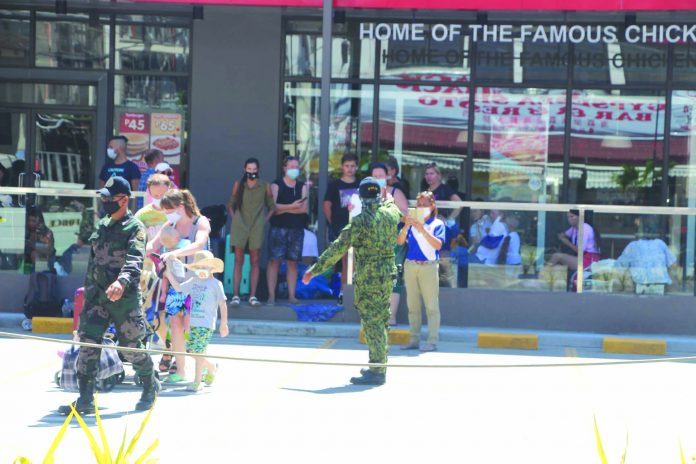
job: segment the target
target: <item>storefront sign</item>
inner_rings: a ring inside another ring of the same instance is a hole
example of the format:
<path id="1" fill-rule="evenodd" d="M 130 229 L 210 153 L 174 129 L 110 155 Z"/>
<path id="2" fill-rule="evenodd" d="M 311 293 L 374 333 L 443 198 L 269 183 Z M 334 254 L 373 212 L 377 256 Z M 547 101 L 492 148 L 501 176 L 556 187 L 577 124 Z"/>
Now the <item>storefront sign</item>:
<path id="1" fill-rule="evenodd" d="M 150 139 L 151 148 L 160 150 L 164 153 L 166 162 L 172 165 L 177 165 L 180 163 L 181 147 L 181 138 L 182 116 L 177 113 L 151 113 L 151 141 Z"/>
<path id="2" fill-rule="evenodd" d="M 631 25 L 620 31 L 617 25 L 535 25 L 525 24 L 517 26 L 509 24 L 493 25 L 471 24 L 467 25 L 455 24 L 433 24 L 427 31 L 425 23 L 360 23 L 360 39 L 369 39 L 403 41 L 419 41 L 432 40 L 436 42 L 452 41 L 459 37 L 466 35 L 476 42 L 511 43 L 515 41 L 537 43 L 613 43 L 620 41 L 631 43 L 696 43 L 696 25 Z"/>
<path id="3" fill-rule="evenodd" d="M 137 113 L 125 112 L 120 115 L 119 133 L 128 139 L 127 153 L 130 158 L 140 159 L 142 152 L 149 148 L 149 119 L 147 114 L 143 113 Z"/>

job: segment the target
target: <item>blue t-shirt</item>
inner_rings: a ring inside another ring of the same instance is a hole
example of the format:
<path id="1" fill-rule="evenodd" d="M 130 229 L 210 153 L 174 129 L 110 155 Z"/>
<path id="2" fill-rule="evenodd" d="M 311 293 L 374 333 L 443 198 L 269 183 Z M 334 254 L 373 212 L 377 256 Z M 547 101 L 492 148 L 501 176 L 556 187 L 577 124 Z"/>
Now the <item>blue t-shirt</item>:
<path id="1" fill-rule="evenodd" d="M 105 182 L 110 178 L 116 176 L 124 177 L 130 184 L 133 179 L 140 179 L 141 175 L 140 170 L 136 164 L 131 161 L 127 161 L 121 164 L 116 164 L 110 160 L 105 163 L 102 169 L 99 178 Z"/>
<path id="2" fill-rule="evenodd" d="M 422 261 L 434 261 L 439 260 L 439 250 L 435 249 L 427 240 L 424 235 L 419 232 L 415 227 L 411 227 L 407 234 L 407 238 L 408 248 L 406 258 L 407 260 Z M 432 235 L 444 244 L 445 240 L 445 226 L 442 220 L 432 217 L 424 223 L 424 228 Z"/>

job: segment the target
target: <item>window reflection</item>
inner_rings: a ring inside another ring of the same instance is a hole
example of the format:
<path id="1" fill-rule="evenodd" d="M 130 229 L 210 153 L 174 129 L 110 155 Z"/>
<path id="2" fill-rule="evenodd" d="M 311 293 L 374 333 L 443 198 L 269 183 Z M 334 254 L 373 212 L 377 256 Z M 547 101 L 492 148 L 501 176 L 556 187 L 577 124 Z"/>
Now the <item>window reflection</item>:
<path id="1" fill-rule="evenodd" d="M 648 91 L 639 92 L 592 90 L 573 91 L 572 104 L 569 202 L 611 204 L 660 205 L 660 184 L 662 180 L 662 146 L 664 138 L 664 121 L 665 99 L 661 93 Z"/>
<path id="2" fill-rule="evenodd" d="M 99 24 L 93 26 L 88 23 L 84 23 L 61 21 L 37 21 L 36 28 L 36 66 L 68 68 L 108 68 L 109 37 L 108 26 Z"/>
<path id="3" fill-rule="evenodd" d="M 679 90 L 672 93 L 670 148 L 670 169 L 669 173 L 670 193 L 670 201 L 674 206 L 689 207 L 696 207 L 696 91 L 689 91 Z"/>
<path id="4" fill-rule="evenodd" d="M 475 114 L 473 198 L 495 201 L 558 202 L 563 176 L 563 153 L 565 101 L 565 90 L 532 89 L 477 88 L 475 100 Z"/>
<path id="5" fill-rule="evenodd" d="M 16 17 L 8 17 L 4 15 L 11 13 L 7 11 L 2 11 L 0 18 L 0 65 L 7 66 L 19 66 L 28 64 L 30 40 L 30 20 Z"/>
<path id="6" fill-rule="evenodd" d="M 189 47 L 189 30 L 181 28 L 170 28 L 135 25 L 116 26 L 116 69 L 133 70 L 146 70 L 184 72 L 188 71 Z"/>
<path id="7" fill-rule="evenodd" d="M 468 87 L 453 87 L 434 84 L 430 86 L 414 85 L 384 86 L 380 87 L 379 128 L 379 160 L 385 160 L 393 155 L 401 166 L 401 176 L 405 178 L 410 186 L 410 195 L 413 200 L 418 192 L 426 189 L 424 178 L 426 165 L 436 162 L 444 183 L 451 177 L 456 180 L 460 191 L 465 191 L 465 170 L 467 142 L 468 108 Z"/>

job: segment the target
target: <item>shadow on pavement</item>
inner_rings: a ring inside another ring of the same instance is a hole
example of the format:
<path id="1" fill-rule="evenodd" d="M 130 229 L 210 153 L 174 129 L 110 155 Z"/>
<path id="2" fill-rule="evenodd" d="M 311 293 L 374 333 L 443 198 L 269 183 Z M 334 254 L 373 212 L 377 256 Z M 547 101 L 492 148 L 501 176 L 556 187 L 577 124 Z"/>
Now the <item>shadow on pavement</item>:
<path id="1" fill-rule="evenodd" d="M 307 393 L 311 393 L 321 395 L 335 394 L 346 393 L 357 393 L 369 390 L 381 386 L 379 385 L 359 385 L 348 384 L 338 387 L 332 387 L 316 390 L 303 389 L 295 388 L 283 387 L 282 389 L 284 390 Z"/>

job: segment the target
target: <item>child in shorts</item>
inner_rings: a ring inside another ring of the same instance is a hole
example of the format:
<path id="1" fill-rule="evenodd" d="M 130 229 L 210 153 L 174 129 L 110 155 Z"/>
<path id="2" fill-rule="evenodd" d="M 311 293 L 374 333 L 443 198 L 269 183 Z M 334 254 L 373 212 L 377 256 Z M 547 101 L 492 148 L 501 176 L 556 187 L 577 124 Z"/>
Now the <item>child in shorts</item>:
<path id="1" fill-rule="evenodd" d="M 193 277 L 181 283 L 171 274 L 169 261 L 165 273 L 175 290 L 191 297 L 190 330 L 186 348 L 191 353 L 205 354 L 215 329 L 219 308 L 221 321 L 219 330 L 221 336 L 225 337 L 229 334 L 226 299 L 222 283 L 215 278 L 213 274 L 223 272 L 224 264 L 222 260 L 215 258 L 210 251 L 200 251 L 195 254 L 194 263 L 185 266 L 194 273 Z M 195 392 L 202 390 L 203 384 L 210 386 L 213 382 L 217 371 L 217 365 L 213 365 L 208 359 L 198 356 L 195 360 L 195 374 L 194 381 L 186 389 Z"/>
<path id="2" fill-rule="evenodd" d="M 165 304 L 165 311 L 171 330 L 172 349 L 178 353 L 184 351 L 185 335 L 189 325 L 190 297 L 177 291 L 169 285 L 170 278 L 165 274 L 162 279 L 160 294 L 160 302 Z M 164 225 L 161 231 L 160 240 L 163 247 L 163 252 L 170 251 L 188 246 L 191 242 L 186 239 L 181 239 L 176 229 L 170 225 Z M 182 356 L 177 356 L 176 363 L 169 367 L 169 375 L 163 382 L 170 383 L 176 383 L 185 381 L 185 361 Z M 175 279 L 179 273 L 179 280 L 183 280 L 183 265 L 178 261 L 179 272 L 173 271 Z M 166 364 L 171 358 L 163 357 L 161 364 Z M 166 333 L 166 327 L 161 329 Z"/>

